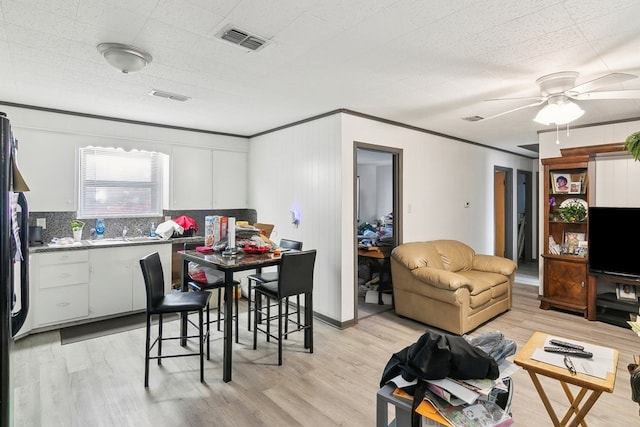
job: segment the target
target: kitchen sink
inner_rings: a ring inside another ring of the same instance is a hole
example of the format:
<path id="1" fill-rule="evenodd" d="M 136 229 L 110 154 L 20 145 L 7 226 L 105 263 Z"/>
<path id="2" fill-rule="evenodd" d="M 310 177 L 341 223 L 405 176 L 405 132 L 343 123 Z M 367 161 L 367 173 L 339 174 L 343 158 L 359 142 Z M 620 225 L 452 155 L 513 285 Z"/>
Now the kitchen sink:
<path id="1" fill-rule="evenodd" d="M 159 241 L 163 239 L 156 237 L 141 236 L 143 237 L 119 238 L 107 238 L 95 240 L 86 240 L 90 245 L 97 246 L 120 245 L 126 244 L 141 243 Z"/>
<path id="2" fill-rule="evenodd" d="M 125 238 L 125 241 L 132 242 L 147 242 L 158 241 L 163 240 L 159 237 L 139 236 L 141 237 L 129 237 Z"/>

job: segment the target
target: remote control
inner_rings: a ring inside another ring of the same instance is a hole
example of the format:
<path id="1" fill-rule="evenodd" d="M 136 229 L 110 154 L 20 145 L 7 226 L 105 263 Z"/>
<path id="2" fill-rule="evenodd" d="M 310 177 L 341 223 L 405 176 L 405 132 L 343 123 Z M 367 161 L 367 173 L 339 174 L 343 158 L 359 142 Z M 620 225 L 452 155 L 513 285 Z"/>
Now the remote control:
<path id="1" fill-rule="evenodd" d="M 592 358 L 593 354 L 592 353 L 581 350 L 564 347 L 553 347 L 547 346 L 543 348 L 546 352 L 550 352 L 555 353 L 583 358 Z"/>
<path id="2" fill-rule="evenodd" d="M 555 346 L 570 348 L 580 350 L 584 350 L 584 346 L 572 343 L 559 340 L 555 339 L 551 339 L 549 342 Z"/>

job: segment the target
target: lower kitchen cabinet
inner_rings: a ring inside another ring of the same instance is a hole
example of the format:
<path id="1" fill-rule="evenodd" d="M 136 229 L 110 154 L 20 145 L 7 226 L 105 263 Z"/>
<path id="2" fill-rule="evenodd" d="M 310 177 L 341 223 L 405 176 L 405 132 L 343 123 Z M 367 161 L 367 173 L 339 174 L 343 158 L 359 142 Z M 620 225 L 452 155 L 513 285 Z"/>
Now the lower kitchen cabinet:
<path id="1" fill-rule="evenodd" d="M 156 245 L 136 245 L 108 248 L 101 248 L 90 251 L 90 261 L 91 279 L 89 289 L 89 297 L 90 317 L 100 317 L 131 312 L 146 309 L 146 292 L 139 262 L 141 258 L 153 252 L 158 251 L 162 260 L 164 271 L 170 272 L 171 244 L 158 244 Z M 170 276 L 165 273 L 165 289 L 169 290 Z"/>
<path id="2" fill-rule="evenodd" d="M 145 310 L 146 304 L 146 294 L 144 282 L 139 263 L 140 258 L 157 251 L 160 255 L 164 271 L 165 285 L 165 292 L 170 292 L 171 284 L 171 244 L 161 244 L 137 245 L 37 253 L 31 255 L 31 276 L 33 329 L 42 329 L 62 326 L 73 323 L 82 323 L 101 318 L 118 316 Z"/>
<path id="3" fill-rule="evenodd" d="M 35 327 L 40 327 L 88 317 L 89 311 L 88 299 L 89 277 L 89 257 L 88 250 L 60 252 L 44 253 L 31 257 L 31 288 L 35 291 L 33 296 L 34 308 L 33 322 Z"/>

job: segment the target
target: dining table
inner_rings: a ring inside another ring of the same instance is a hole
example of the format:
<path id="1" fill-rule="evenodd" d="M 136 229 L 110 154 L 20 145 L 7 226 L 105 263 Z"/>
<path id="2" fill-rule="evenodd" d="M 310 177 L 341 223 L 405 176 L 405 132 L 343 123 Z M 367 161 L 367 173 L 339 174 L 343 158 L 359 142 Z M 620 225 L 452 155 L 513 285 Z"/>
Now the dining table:
<path id="1" fill-rule="evenodd" d="M 188 291 L 188 266 L 191 261 L 202 266 L 216 269 L 224 272 L 224 313 L 233 313 L 233 291 L 234 287 L 233 276 L 235 272 L 250 270 L 254 270 L 259 273 L 263 267 L 276 266 L 280 263 L 281 255 L 268 252 L 261 254 L 249 254 L 239 249 L 236 253 L 228 254 L 221 252 L 214 252 L 204 253 L 197 250 L 188 250 L 178 251 L 182 259 L 182 275 L 181 290 L 184 292 Z M 223 382 L 230 382 L 232 378 L 232 365 L 233 335 L 232 330 L 233 324 L 231 315 L 225 315 L 223 321 Z M 181 335 L 186 337 L 187 323 L 187 313 L 181 313 Z M 183 338 L 181 345 L 186 345 L 186 338 Z"/>

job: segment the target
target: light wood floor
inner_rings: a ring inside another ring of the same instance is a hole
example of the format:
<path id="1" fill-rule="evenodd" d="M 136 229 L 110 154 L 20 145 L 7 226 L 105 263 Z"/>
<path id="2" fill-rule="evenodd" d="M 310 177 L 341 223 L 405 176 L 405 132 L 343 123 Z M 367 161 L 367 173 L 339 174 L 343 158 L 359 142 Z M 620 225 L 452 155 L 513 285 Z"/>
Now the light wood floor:
<path id="1" fill-rule="evenodd" d="M 144 389 L 144 329 L 136 330 L 62 346 L 57 331 L 41 333 L 16 341 L 13 354 L 15 426 L 119 426 L 323 426 L 375 426 L 375 397 L 382 370 L 391 355 L 414 342 L 427 328 L 423 325 L 398 317 L 391 311 L 362 319 L 356 326 L 343 330 L 315 321 L 315 354 L 302 351 L 301 337 L 291 337 L 285 345 L 283 366 L 277 366 L 276 345 L 260 339 L 258 351 L 251 350 L 251 336 L 246 330 L 246 317 L 241 320 L 241 344 L 234 346 L 233 381 L 225 384 L 221 379 L 221 342 L 218 334 L 212 343 L 213 357 L 206 363 L 205 384 L 198 382 L 198 358 L 167 359 L 162 367 L 152 364 L 150 370 L 150 388 Z M 537 286 L 515 285 L 513 309 L 473 332 L 500 330 L 521 348 L 535 330 L 617 348 L 621 352 L 614 394 L 604 393 L 587 417 L 588 426 L 639 426 L 638 404 L 631 401 L 629 377 L 626 367 L 640 351 L 640 339 L 629 330 L 599 322 L 590 322 L 579 316 L 556 311 L 538 309 Z M 552 425 L 526 371 L 519 371 L 514 377 L 513 415 L 516 425 L 538 427 Z M 558 382 L 542 380 L 555 407 L 566 409 L 566 399 Z M 166 329 L 177 331 L 177 321 Z"/>

